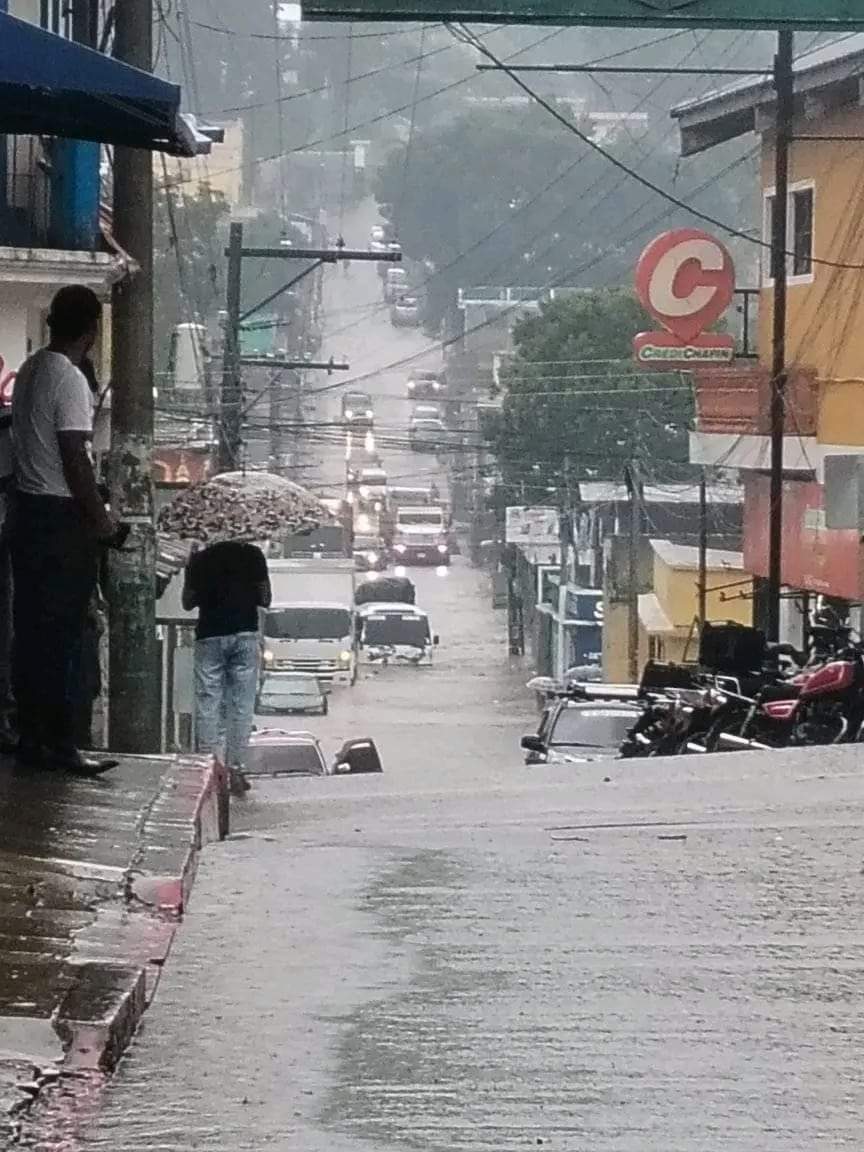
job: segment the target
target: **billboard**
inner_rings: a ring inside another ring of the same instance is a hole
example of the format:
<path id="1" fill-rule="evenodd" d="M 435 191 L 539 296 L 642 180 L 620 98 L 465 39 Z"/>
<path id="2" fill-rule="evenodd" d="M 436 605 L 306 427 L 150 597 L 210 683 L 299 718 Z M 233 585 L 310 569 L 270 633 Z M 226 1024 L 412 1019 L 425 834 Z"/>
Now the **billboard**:
<path id="1" fill-rule="evenodd" d="M 652 240 L 642 252 L 636 268 L 635 283 L 638 299 L 647 313 L 661 325 L 662 331 L 640 332 L 634 339 L 634 356 L 639 363 L 684 366 L 695 363 L 731 362 L 734 357 L 734 339 L 728 334 L 707 331 L 721 318 L 732 300 L 735 284 L 735 274 L 731 256 L 723 244 L 710 235 L 697 229 L 684 228 L 666 232 Z"/>
<path id="2" fill-rule="evenodd" d="M 591 25 L 618 27 L 679 27 L 814 30 L 864 30 L 864 6 L 860 0 L 574 0 L 420 0 L 300 0 L 303 20 L 418 21 L 466 21 L 472 23 L 551 24 L 564 26 Z"/>
<path id="3" fill-rule="evenodd" d="M 522 545 L 557 548 L 559 544 L 559 526 L 557 509 L 547 507 L 509 506 L 506 508 L 505 537 L 506 543 Z"/>
<path id="4" fill-rule="evenodd" d="M 790 588 L 820 593 L 851 600 L 861 599 L 864 592 L 862 573 L 862 549 L 858 529 L 833 529 L 827 527 L 823 487 L 815 481 L 788 480 L 783 484 L 781 581 Z M 755 473 L 745 479 L 744 568 L 761 577 L 768 576 L 768 522 L 770 503 L 770 477 Z"/>

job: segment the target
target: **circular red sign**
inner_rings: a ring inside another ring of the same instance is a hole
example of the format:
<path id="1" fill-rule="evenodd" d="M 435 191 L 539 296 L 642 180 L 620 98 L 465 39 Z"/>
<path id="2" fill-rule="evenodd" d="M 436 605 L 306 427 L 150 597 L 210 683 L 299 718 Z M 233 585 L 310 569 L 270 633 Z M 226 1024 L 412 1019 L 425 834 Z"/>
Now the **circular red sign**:
<path id="1" fill-rule="evenodd" d="M 731 256 L 725 246 L 709 234 L 697 229 L 678 229 L 661 234 L 646 247 L 637 264 L 635 279 L 637 295 L 644 308 L 669 332 L 683 343 L 692 341 L 717 321 L 731 302 L 735 283 L 735 274 Z"/>

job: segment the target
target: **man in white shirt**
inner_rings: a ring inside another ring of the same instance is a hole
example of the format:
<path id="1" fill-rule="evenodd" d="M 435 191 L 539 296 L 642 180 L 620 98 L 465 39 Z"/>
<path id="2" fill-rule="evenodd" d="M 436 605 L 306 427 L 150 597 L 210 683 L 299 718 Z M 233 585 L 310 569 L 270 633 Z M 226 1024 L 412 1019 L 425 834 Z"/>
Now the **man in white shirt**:
<path id="1" fill-rule="evenodd" d="M 78 774 L 94 775 L 117 763 L 86 758 L 75 746 L 75 683 L 88 607 L 95 587 L 100 545 L 112 543 L 118 530 L 100 497 L 87 445 L 92 437 L 92 394 L 79 365 L 95 343 L 102 307 L 96 294 L 82 286 L 67 286 L 55 294 L 47 321 L 51 335 L 50 344 L 27 359 L 16 376 L 12 420 L 17 485 L 16 512 L 11 541 L 13 572 L 13 676 L 18 709 L 19 759 L 30 765 L 60 767 Z"/>

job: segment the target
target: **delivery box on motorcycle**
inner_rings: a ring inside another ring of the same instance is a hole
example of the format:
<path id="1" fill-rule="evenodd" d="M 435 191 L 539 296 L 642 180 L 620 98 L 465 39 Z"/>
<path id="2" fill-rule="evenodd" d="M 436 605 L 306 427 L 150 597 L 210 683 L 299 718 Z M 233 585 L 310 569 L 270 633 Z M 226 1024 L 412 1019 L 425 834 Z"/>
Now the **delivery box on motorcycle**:
<path id="1" fill-rule="evenodd" d="M 762 668 L 766 657 L 766 640 L 763 632 L 755 628 L 735 623 L 713 624 L 706 622 L 701 632 L 699 648 L 699 663 L 703 668 L 728 675 L 739 675 Z"/>

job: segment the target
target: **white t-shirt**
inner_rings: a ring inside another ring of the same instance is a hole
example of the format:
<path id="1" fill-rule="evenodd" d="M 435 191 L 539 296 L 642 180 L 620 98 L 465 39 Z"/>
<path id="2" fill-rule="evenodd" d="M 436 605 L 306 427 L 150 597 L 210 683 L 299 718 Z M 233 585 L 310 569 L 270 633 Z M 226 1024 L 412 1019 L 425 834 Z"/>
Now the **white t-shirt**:
<path id="1" fill-rule="evenodd" d="M 57 433 L 64 431 L 84 432 L 92 435 L 93 407 L 92 395 L 85 376 L 64 354 L 42 349 L 27 359 L 17 373 L 12 402 L 12 425 L 17 482 L 20 490 L 28 494 L 68 497 L 72 495 L 64 475 Z"/>

